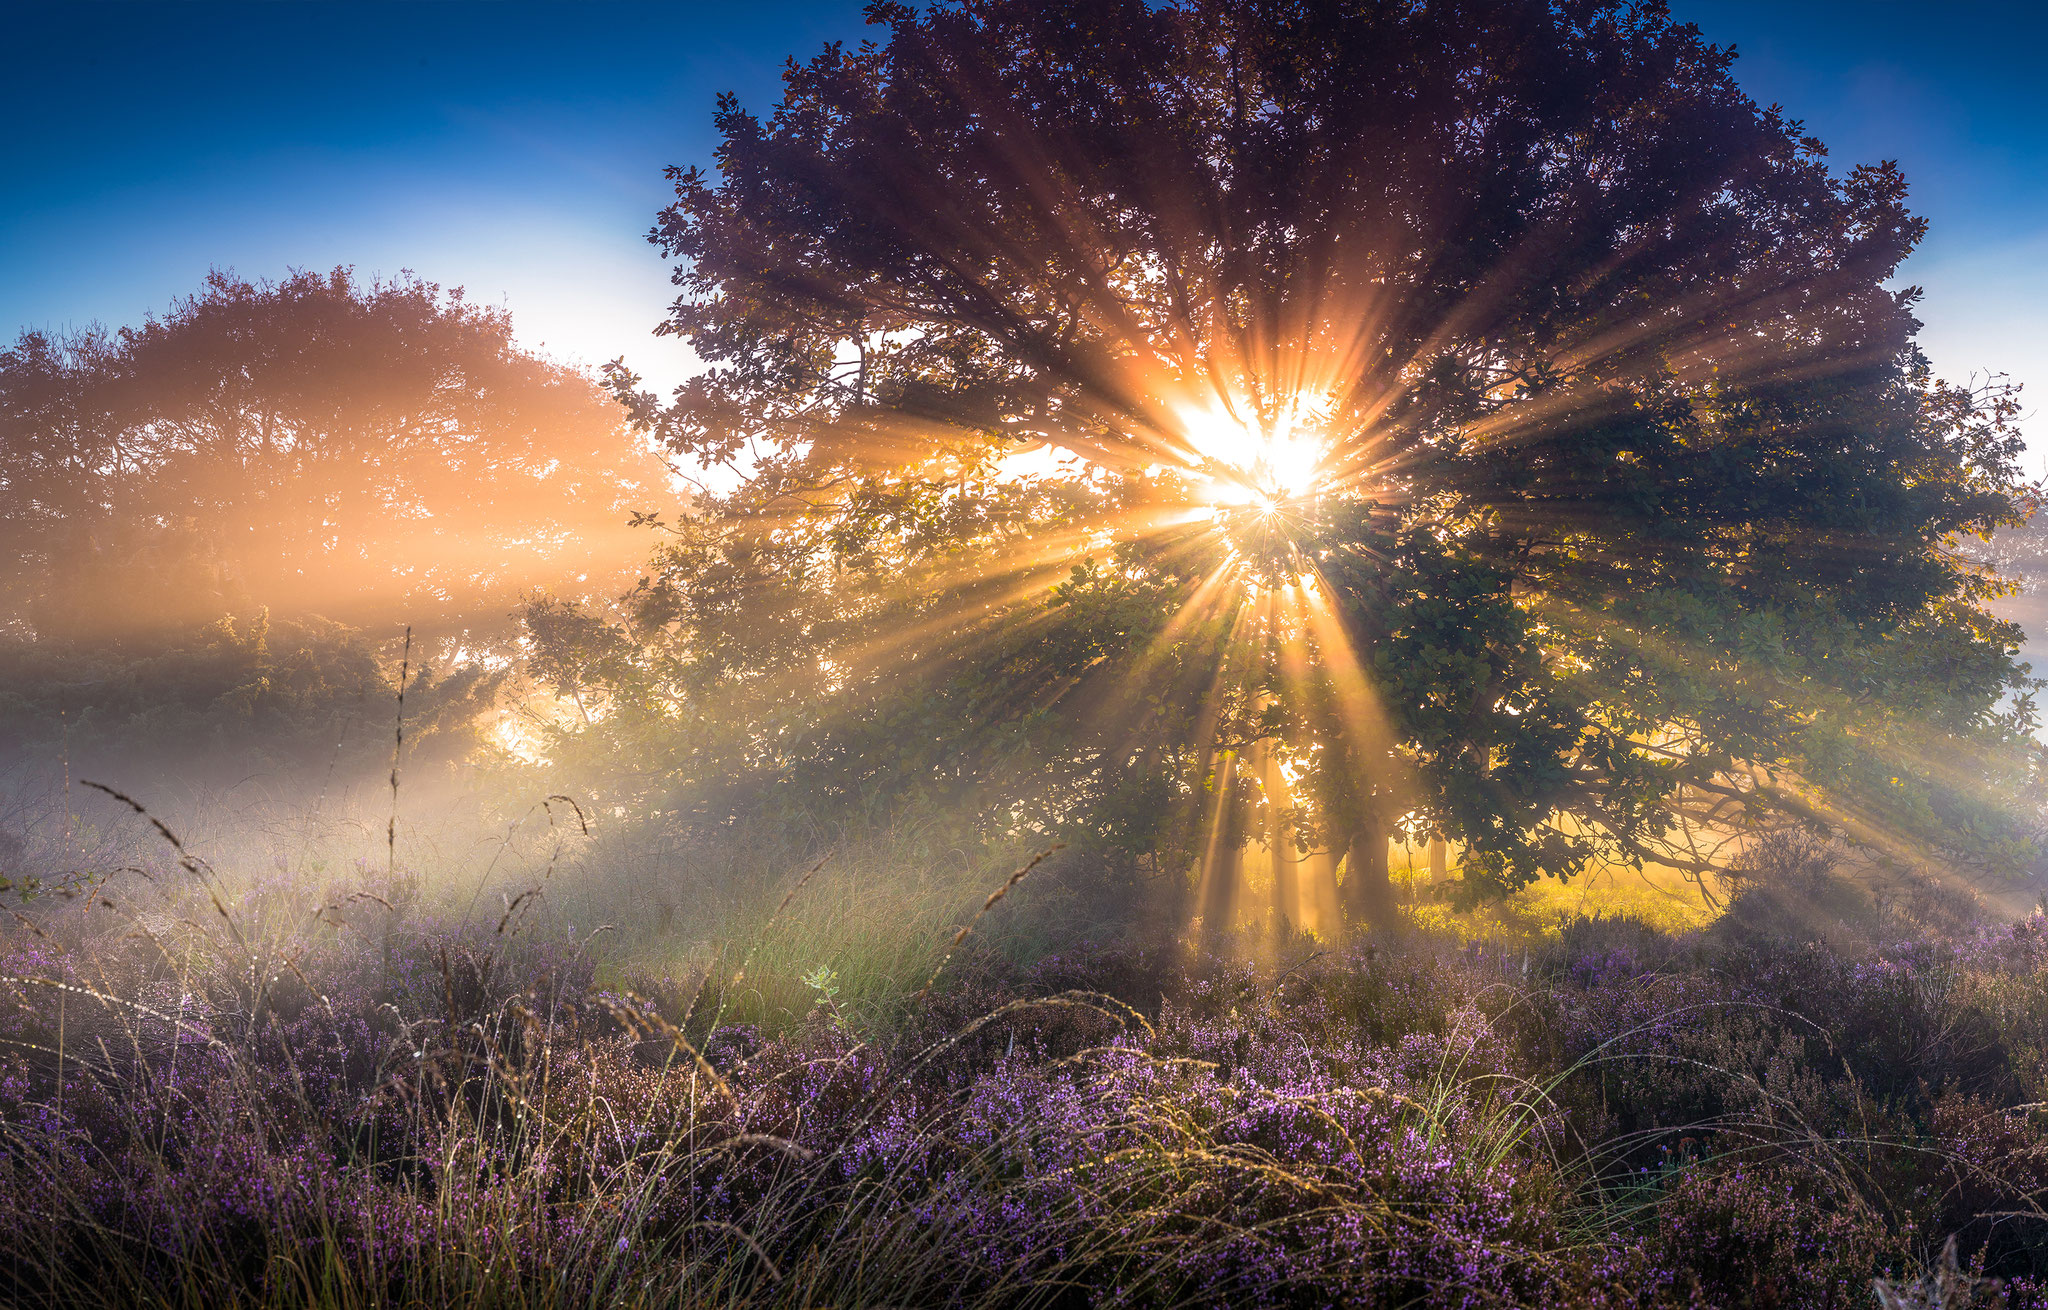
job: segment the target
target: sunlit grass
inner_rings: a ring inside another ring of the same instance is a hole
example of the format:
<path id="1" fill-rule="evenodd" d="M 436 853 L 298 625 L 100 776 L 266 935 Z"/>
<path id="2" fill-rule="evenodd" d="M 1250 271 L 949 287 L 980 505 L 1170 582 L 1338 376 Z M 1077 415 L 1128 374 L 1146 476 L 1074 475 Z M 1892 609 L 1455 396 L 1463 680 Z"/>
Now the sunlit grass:
<path id="1" fill-rule="evenodd" d="M 1561 925 L 1578 918 L 1626 917 L 1673 934 L 1703 929 L 1719 917 L 1726 898 L 1710 902 L 1696 881 L 1678 871 L 1649 865 L 1640 871 L 1622 866 L 1596 866 L 1565 881 L 1544 877 L 1469 916 L 1439 913 L 1430 916 L 1435 926 L 1474 932 L 1496 931 L 1505 935 L 1530 939 L 1555 938 Z"/>

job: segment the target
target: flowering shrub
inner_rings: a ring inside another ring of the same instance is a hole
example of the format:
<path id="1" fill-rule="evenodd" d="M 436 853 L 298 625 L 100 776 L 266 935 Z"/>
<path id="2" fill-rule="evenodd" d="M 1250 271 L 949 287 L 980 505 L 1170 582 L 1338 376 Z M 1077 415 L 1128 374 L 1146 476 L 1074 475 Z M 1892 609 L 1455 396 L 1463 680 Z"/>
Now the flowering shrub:
<path id="1" fill-rule="evenodd" d="M 1078 947 L 1021 969 L 976 959 L 886 1030 L 862 1030 L 819 988 L 811 1015 L 779 1030 L 728 1021 L 715 1000 L 602 986 L 570 937 L 437 927 L 313 933 L 267 949 L 191 925 L 111 926 L 87 910 L 7 937 L 0 970 L 0 1296 L 14 1304 L 717 1304 L 1583 1306 L 1872 1306 L 1874 1278 L 1908 1288 L 1955 1235 L 1982 1304 L 2048 1305 L 2048 1136 L 2037 1112 L 2048 1023 L 2048 932 L 2039 920 L 1940 941 L 1862 948 L 1673 941 L 1624 922 L 1569 924 L 1556 944 L 1516 954 L 1432 947 L 1312 954 L 1276 965 L 1194 955 L 1176 947 Z"/>

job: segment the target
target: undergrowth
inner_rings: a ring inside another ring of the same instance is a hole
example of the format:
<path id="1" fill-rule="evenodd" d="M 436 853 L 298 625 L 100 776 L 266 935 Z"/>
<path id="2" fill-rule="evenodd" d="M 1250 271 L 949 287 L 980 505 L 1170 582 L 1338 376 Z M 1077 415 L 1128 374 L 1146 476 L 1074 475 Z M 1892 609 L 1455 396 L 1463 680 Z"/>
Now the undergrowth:
<path id="1" fill-rule="evenodd" d="M 23 1306 L 1630 1306 L 2048 1306 L 2048 921 L 1948 926 L 1941 932 L 1771 933 L 1772 916 L 1737 911 L 1712 930 L 1674 936 L 1627 918 L 1577 918 L 1549 939 L 1512 945 L 1429 936 L 1338 950 L 1303 936 L 1190 946 L 1135 934 L 1055 945 L 1030 917 L 1031 880 L 960 938 L 995 879 L 965 856 L 893 879 L 878 862 L 809 866 L 710 912 L 672 884 L 626 926 L 573 920 L 584 816 L 558 805 L 528 817 L 529 847 L 491 851 L 485 878 L 429 886 L 403 865 L 280 859 L 259 874 L 225 874 L 181 840 L 159 860 L 16 904 L 0 949 L 0 1300 Z"/>

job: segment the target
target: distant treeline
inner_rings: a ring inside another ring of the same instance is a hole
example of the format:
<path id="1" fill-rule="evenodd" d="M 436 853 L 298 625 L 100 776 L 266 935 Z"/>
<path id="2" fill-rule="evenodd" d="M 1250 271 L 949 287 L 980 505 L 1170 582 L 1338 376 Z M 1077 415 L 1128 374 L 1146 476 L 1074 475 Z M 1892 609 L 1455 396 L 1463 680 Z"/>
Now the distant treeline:
<path id="1" fill-rule="evenodd" d="M 619 405 L 587 375 L 517 347 L 508 315 L 416 278 L 364 282 L 343 269 L 254 284 L 222 272 L 142 327 L 24 334 L 0 356 L 0 556 L 0 765 L 109 757 L 128 765 L 232 757 L 231 769 L 331 768 L 338 759 L 389 752 L 400 633 L 416 633 L 408 693 L 418 743 L 444 730 L 452 751 L 489 707 L 518 633 L 517 610 L 527 594 L 608 595 L 628 585 L 647 544 L 627 523 L 675 502 L 665 467 L 628 428 Z"/>

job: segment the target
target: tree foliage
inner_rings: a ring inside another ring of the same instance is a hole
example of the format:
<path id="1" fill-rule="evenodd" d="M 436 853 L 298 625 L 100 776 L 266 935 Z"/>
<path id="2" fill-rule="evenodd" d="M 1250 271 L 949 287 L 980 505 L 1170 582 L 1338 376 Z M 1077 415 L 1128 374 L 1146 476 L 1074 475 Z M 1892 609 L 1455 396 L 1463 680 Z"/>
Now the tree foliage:
<path id="1" fill-rule="evenodd" d="M 242 622 L 226 616 L 193 630 L 162 633 L 146 649 L 18 641 L 0 642 L 0 770 L 53 780 L 62 774 L 106 780 L 156 796 L 229 787 L 255 778 L 339 790 L 370 778 L 380 782 L 393 761 L 398 669 L 362 631 L 317 618 L 277 622 L 262 613 Z M 451 765 L 475 753 L 505 674 L 476 663 L 414 659 L 406 666 L 404 747 L 406 770 Z"/>
<path id="2" fill-rule="evenodd" d="M 1916 291 L 1886 285 L 1924 230 L 1892 164 L 1830 170 L 1822 145 L 1736 88 L 1731 56 L 1654 4 L 1596 0 L 961 1 L 870 6 L 878 38 L 790 65 L 783 102 L 765 119 L 722 99 L 716 174 L 683 168 L 651 238 L 677 261 L 678 298 L 666 326 L 710 366 L 666 403 L 613 372 L 638 421 L 732 486 L 684 520 L 642 591 L 604 669 L 555 668 L 617 697 L 607 730 L 664 742 L 680 775 L 746 776 L 757 789 L 834 788 L 852 804 L 937 791 L 999 823 L 1071 823 L 1197 854 L 1263 841 L 1348 858 L 1353 899 L 1368 912 L 1390 833 L 1440 833 L 1464 844 L 1471 883 L 1506 887 L 1602 858 L 1708 867 L 1711 835 L 1787 819 L 1839 828 L 1893 854 L 1928 849 L 2002 868 L 2028 857 L 2032 817 L 2013 798 L 2038 771 L 2016 629 L 1985 609 L 2004 585 L 1957 549 L 2025 512 L 2009 399 L 1939 383 L 1914 345 Z"/>
<path id="3" fill-rule="evenodd" d="M 398 628 L 407 622 L 441 633 L 499 631 L 524 588 L 609 591 L 631 579 L 619 565 L 639 550 L 625 528 L 630 514 L 672 502 L 663 467 L 627 429 L 617 405 L 586 376 L 518 348 L 507 315 L 410 276 L 365 284 L 342 270 L 256 284 L 222 273 L 143 327 L 60 336 L 28 331 L 0 359 L 0 550 L 14 562 L 0 582 L 0 627 L 40 639 L 97 641 L 204 625 L 229 610 Z"/>

